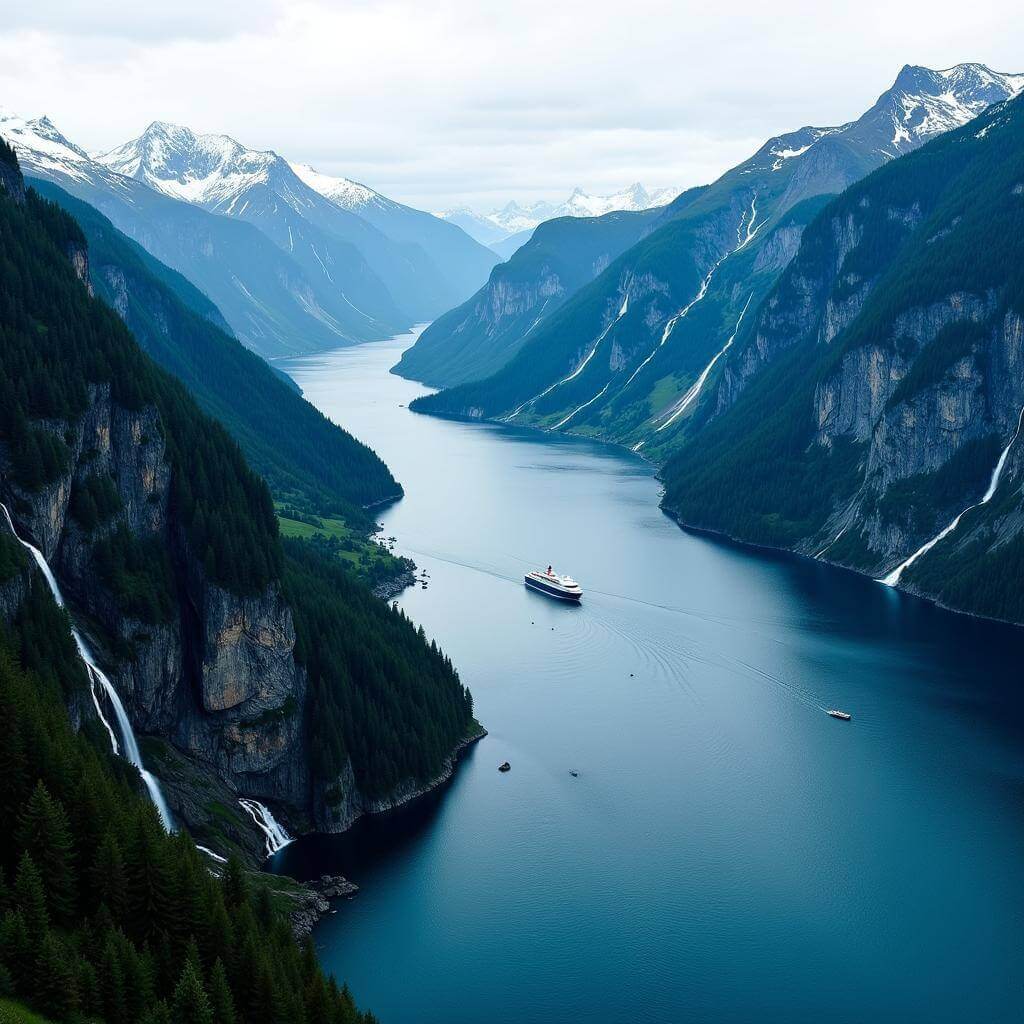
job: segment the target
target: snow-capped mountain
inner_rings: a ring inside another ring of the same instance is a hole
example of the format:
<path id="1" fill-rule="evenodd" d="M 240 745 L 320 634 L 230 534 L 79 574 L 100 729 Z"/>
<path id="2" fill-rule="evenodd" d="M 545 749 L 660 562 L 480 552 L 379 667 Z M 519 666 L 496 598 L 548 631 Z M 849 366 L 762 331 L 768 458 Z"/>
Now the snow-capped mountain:
<path id="1" fill-rule="evenodd" d="M 725 395 L 738 379 L 732 358 L 724 358 L 743 322 L 746 308 L 766 297 L 798 247 L 804 229 L 827 201 L 885 164 L 970 121 L 989 105 L 1015 96 L 1024 85 L 1023 75 L 998 73 L 975 63 L 937 71 L 907 65 L 861 118 L 835 127 L 806 127 L 769 139 L 758 151 L 705 188 L 690 190 L 658 210 L 640 238 L 574 292 L 551 274 L 603 230 L 607 218 L 560 220 L 540 230 L 493 275 L 488 288 L 424 332 L 402 362 L 434 386 L 452 380 L 461 386 L 417 400 L 415 409 L 460 415 L 513 417 L 552 429 L 576 429 L 662 457 L 685 429 L 701 394 L 718 386 L 720 372 Z M 466 362 L 467 338 L 477 338 L 494 376 L 473 382 L 452 372 L 451 352 Z"/>
<path id="2" fill-rule="evenodd" d="M 553 217 L 566 216 L 600 216 L 610 212 L 622 210 L 644 210 L 665 205 L 682 192 L 681 188 L 670 187 L 649 191 L 641 183 L 635 183 L 616 193 L 605 196 L 594 196 L 577 187 L 567 201 L 557 207 L 552 215 Z"/>
<path id="3" fill-rule="evenodd" d="M 480 242 L 492 245 L 510 237 L 533 229 L 542 222 L 560 217 L 594 217 L 617 211 L 637 211 L 667 205 L 683 190 L 670 187 L 649 191 L 641 183 L 635 183 L 611 195 L 594 195 L 576 187 L 568 198 L 560 203 L 541 201 L 525 204 L 512 200 L 503 207 L 484 215 L 477 214 L 465 206 L 445 211 L 440 216 L 460 226 Z"/>
<path id="4" fill-rule="evenodd" d="M 156 120 L 138 137 L 97 158 L 106 167 L 143 182 L 169 196 L 198 205 L 208 211 L 253 222 L 312 276 L 321 275 L 338 288 L 345 302 L 372 323 L 396 326 L 437 315 L 485 279 L 490 267 L 489 257 L 466 237 L 460 253 L 457 238 L 440 253 L 432 253 L 429 239 L 401 229 L 390 233 L 387 225 L 413 217 L 428 218 L 347 179 L 333 179 L 307 169 L 301 174 L 277 152 L 249 149 L 227 135 L 197 133 L 186 127 Z M 443 225 L 446 236 L 456 229 Z"/>
<path id="5" fill-rule="evenodd" d="M 222 135 L 199 135 L 184 127 L 156 120 L 139 137 L 96 157 L 97 161 L 120 174 L 143 181 L 166 195 L 227 214 L 234 213 L 241 198 L 252 185 L 274 182 L 277 187 L 293 185 L 287 179 L 288 165 L 273 152 L 248 150 L 229 137 Z M 294 203 L 294 194 L 302 190 L 292 188 L 289 198 Z"/>
<path id="6" fill-rule="evenodd" d="M 83 167 L 91 162 L 87 153 L 60 133 L 48 116 L 26 118 L 0 107 L 0 134 L 21 153 L 29 153 L 32 166 L 40 168 L 48 167 L 65 174 L 86 175 Z"/>
<path id="7" fill-rule="evenodd" d="M 937 71 L 918 66 L 904 65 L 894 84 L 854 126 L 849 126 L 848 134 L 859 142 L 865 141 L 870 133 L 875 133 L 886 156 L 895 157 L 919 146 L 933 137 L 965 124 L 993 103 L 1012 97 L 1024 89 L 1024 74 L 998 73 L 978 63 L 967 63 Z"/>
<path id="8" fill-rule="evenodd" d="M 338 207 L 356 214 L 376 227 L 391 239 L 420 246 L 431 255 L 463 295 L 471 294 L 486 278 L 496 261 L 495 255 L 456 222 L 450 222 L 397 202 L 365 185 L 345 177 L 325 174 L 306 164 L 292 163 L 292 170 L 307 186 Z"/>
<path id="9" fill-rule="evenodd" d="M 343 177 L 324 174 L 307 164 L 291 163 L 292 169 L 299 178 L 312 189 L 337 205 L 359 214 L 371 206 L 381 208 L 394 208 L 401 205 L 365 185 Z"/>
<path id="10" fill-rule="evenodd" d="M 211 298 L 240 340 L 266 356 L 285 355 L 387 336 L 389 325 L 370 322 L 325 275 L 319 266 L 312 273 L 255 226 L 234 217 L 217 216 L 198 205 L 175 197 L 173 186 L 157 190 L 146 180 L 146 154 L 139 152 L 135 166 L 124 165 L 135 173 L 131 178 L 94 159 L 60 132 L 49 118 L 0 113 L 0 134 L 15 146 L 24 174 L 48 180 L 100 210 L 116 227 L 192 282 Z M 199 190 L 197 174 L 189 183 L 183 176 L 178 185 Z"/>

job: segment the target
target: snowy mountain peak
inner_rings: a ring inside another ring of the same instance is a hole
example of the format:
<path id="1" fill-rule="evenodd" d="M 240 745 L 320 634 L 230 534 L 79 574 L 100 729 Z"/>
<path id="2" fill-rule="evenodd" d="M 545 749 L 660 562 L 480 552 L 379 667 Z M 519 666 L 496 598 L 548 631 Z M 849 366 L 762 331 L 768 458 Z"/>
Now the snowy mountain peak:
<path id="1" fill-rule="evenodd" d="M 992 103 L 1007 99 L 1024 89 L 1024 75 L 995 72 L 981 64 L 969 63 L 938 71 L 915 65 L 904 65 L 891 86 L 861 118 L 844 125 L 823 128 L 809 126 L 771 139 L 748 161 L 740 166 L 739 173 L 746 174 L 793 167 L 794 158 L 817 153 L 823 140 L 834 138 L 860 153 L 874 153 L 886 160 L 904 154 L 943 132 L 959 127 L 976 116 Z"/>
<path id="2" fill-rule="evenodd" d="M 451 209 L 439 215 L 458 224 L 479 240 L 489 244 L 506 237 L 535 228 L 541 222 L 561 217 L 594 217 L 617 211 L 635 211 L 644 210 L 670 203 L 682 190 L 672 187 L 649 191 L 640 182 L 636 182 L 612 195 L 592 195 L 577 185 L 566 200 L 560 203 L 540 201 L 524 204 L 511 200 L 502 207 L 484 215 L 478 215 L 464 207 Z"/>
<path id="3" fill-rule="evenodd" d="M 885 151 L 890 156 L 899 155 L 941 133 L 963 125 L 992 104 L 1014 96 L 1024 88 L 1024 75 L 997 72 L 979 63 L 965 63 L 938 71 L 915 65 L 904 65 L 893 84 L 859 122 L 888 135 Z"/>
<path id="4" fill-rule="evenodd" d="M 19 145 L 26 149 L 41 152 L 45 152 L 57 159 L 73 162 L 87 161 L 89 158 L 86 152 L 66 138 L 56 127 L 48 116 L 26 118 L 6 110 L 0 110 L 0 133 L 17 149 Z"/>
<path id="5" fill-rule="evenodd" d="M 360 183 L 344 177 L 327 175 L 318 171 L 308 164 L 290 163 L 291 168 L 304 183 L 318 193 L 340 207 L 356 212 L 371 206 L 389 208 L 398 205 L 370 188 Z"/>
<path id="6" fill-rule="evenodd" d="M 28 118 L 0 108 L 0 135 L 13 146 L 21 161 L 29 168 L 44 172 L 48 170 L 75 178 L 83 177 L 82 165 L 87 165 L 90 161 L 88 154 L 62 134 L 47 116 Z"/>
<path id="7" fill-rule="evenodd" d="M 162 121 L 153 121 L 139 137 L 97 157 L 98 162 L 123 175 L 141 180 L 169 196 L 214 208 L 233 203 L 245 189 L 255 184 L 267 183 L 273 175 L 292 177 L 291 169 L 275 152 L 247 149 L 228 135 L 199 134 L 184 126 Z"/>

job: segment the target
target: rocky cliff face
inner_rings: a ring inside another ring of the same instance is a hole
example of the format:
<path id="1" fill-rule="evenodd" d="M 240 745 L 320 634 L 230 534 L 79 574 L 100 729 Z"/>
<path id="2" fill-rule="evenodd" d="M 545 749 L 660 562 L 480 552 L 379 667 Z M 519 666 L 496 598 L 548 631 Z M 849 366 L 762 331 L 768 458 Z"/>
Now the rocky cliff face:
<path id="1" fill-rule="evenodd" d="M 300 827 L 315 823 L 303 728 L 306 678 L 294 659 L 295 634 L 290 611 L 275 584 L 259 595 L 239 597 L 210 582 L 188 546 L 170 501 L 171 472 L 158 413 L 150 406 L 134 412 L 112 402 L 108 386 L 91 386 L 88 409 L 78 422 L 47 424 L 62 435 L 72 455 L 66 473 L 37 493 L 26 492 L 8 479 L 0 483 L 21 534 L 38 545 L 57 576 L 78 620 L 101 653 L 138 733 L 166 738 L 191 765 L 196 779 L 216 775 L 230 790 L 272 804 Z M 109 536 L 117 543 L 123 529 L 139 540 L 152 540 L 169 553 L 175 591 L 174 614 L 157 622 L 140 620 L 125 610 L 96 565 L 96 545 Z M 121 509 L 107 521 L 87 531 L 71 512 L 73 493 L 97 476 L 112 480 Z M 182 797 L 176 810 L 189 822 L 190 800 Z M 228 806 L 221 811 L 244 825 L 244 817 Z"/>
<path id="2" fill-rule="evenodd" d="M 1024 222 L 1024 101 L 1017 99 L 995 107 L 969 125 L 870 176 L 829 204 L 804 232 L 798 252 L 725 360 L 724 371 L 685 447 L 666 467 L 666 505 L 688 523 L 842 564 L 964 610 L 1024 622 L 1024 604 L 1017 574 L 1024 552 L 1021 427 L 1024 404 L 1024 290 L 1020 276 Z"/>
<path id="3" fill-rule="evenodd" d="M 52 422 L 45 426 L 62 437 L 71 455 L 66 472 L 37 492 L 26 491 L 12 481 L 0 451 L 0 496 L 12 511 L 19 534 L 39 546 L 59 580 L 73 614 L 121 696 L 144 749 L 144 755 L 163 783 L 175 814 L 200 839 L 223 851 L 234 843 L 255 860 L 262 858 L 263 838 L 237 804 L 238 796 L 252 797 L 272 807 L 291 830 L 341 831 L 362 814 L 380 808 L 362 798 L 349 765 L 328 785 L 312 782 L 305 726 L 307 681 L 295 658 L 295 631 L 291 611 L 275 583 L 256 595 L 236 595 L 211 582 L 189 545 L 171 500 L 171 470 L 159 416 L 152 406 L 130 411 L 112 401 L 109 387 L 92 385 L 86 412 L 76 423 Z M 119 544 L 123 530 L 139 541 L 152 541 L 169 554 L 174 596 L 171 615 L 145 621 L 126 609 L 97 564 L 97 545 L 106 538 Z M 118 512 L 88 530 L 74 516 L 74 496 L 91 478 L 109 478 L 117 494 Z M 0 614 L 11 619 L 26 593 L 30 569 L 0 585 Z M 75 715 L 90 713 L 85 704 Z"/>

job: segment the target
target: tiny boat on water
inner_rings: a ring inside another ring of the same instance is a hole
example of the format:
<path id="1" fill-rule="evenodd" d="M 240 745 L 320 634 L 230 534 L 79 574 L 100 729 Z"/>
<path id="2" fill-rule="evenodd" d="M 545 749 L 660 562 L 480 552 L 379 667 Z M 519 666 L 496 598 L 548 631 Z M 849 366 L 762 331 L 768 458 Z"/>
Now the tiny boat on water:
<path id="1" fill-rule="evenodd" d="M 556 574 L 550 565 L 546 571 L 536 570 L 527 573 L 523 579 L 526 586 L 555 598 L 568 601 L 579 602 L 582 597 L 582 590 L 578 583 L 570 576 Z"/>
<path id="2" fill-rule="evenodd" d="M 830 716 L 841 720 L 848 721 L 853 717 L 848 713 L 837 709 L 829 709 L 825 712 Z"/>
<path id="3" fill-rule="evenodd" d="M 510 771 L 511 767 L 510 763 L 507 761 L 501 764 L 498 768 L 499 772 L 506 772 Z"/>

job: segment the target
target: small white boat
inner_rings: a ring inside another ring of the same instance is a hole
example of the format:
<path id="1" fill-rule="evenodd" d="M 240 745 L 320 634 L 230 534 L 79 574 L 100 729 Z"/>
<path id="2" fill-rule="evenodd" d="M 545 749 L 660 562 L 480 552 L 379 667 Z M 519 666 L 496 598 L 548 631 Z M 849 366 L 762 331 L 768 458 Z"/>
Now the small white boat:
<path id="1" fill-rule="evenodd" d="M 524 578 L 525 585 L 549 596 L 568 601 L 579 602 L 582 597 L 582 591 L 578 583 L 572 578 L 566 575 L 559 575 L 549 566 L 546 571 L 536 570 L 527 573 Z"/>
<path id="2" fill-rule="evenodd" d="M 841 720 L 848 721 L 853 717 L 848 713 L 837 709 L 829 709 L 825 712 L 830 716 Z"/>

